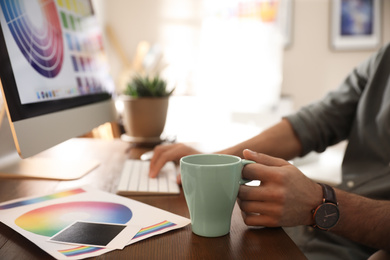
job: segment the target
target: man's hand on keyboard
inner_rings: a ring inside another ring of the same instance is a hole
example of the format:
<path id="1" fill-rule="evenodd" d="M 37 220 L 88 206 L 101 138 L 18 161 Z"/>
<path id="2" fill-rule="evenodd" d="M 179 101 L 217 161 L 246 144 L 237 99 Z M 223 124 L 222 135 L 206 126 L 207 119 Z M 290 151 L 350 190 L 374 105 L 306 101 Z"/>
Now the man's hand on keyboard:
<path id="1" fill-rule="evenodd" d="M 124 195 L 124 196 L 131 195 L 162 195 L 179 194 L 180 190 L 179 186 L 177 182 L 177 173 L 175 164 L 172 162 L 167 162 L 161 170 L 159 176 L 156 178 L 149 178 L 148 174 L 150 166 L 150 161 L 140 160 L 135 160 L 129 159 L 125 161 L 120 180 L 118 184 L 117 190 L 117 194 Z"/>
<path id="2" fill-rule="evenodd" d="M 152 178 L 156 177 L 161 169 L 165 164 L 167 162 L 172 161 L 178 164 L 181 157 L 188 155 L 201 153 L 197 150 L 181 143 L 176 143 L 178 144 L 173 144 L 159 145 L 155 147 L 153 156 L 151 160 L 150 167 L 149 176 Z M 181 181 L 180 175 L 178 175 L 177 181 L 180 185 Z"/>

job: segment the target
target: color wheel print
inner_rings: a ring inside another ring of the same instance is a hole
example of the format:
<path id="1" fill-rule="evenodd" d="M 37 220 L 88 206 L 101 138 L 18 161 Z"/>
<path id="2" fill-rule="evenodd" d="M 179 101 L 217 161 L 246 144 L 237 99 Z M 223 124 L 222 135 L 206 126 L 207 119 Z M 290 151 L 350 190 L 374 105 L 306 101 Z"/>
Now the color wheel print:
<path id="1" fill-rule="evenodd" d="M 50 78 L 56 77 L 59 73 L 62 67 L 64 50 L 61 26 L 56 6 L 54 0 L 0 0 L 0 2 L 5 19 L 12 35 L 18 47 L 31 66 L 40 74 L 45 77 Z M 37 16 L 37 12 L 41 14 Z"/>
<path id="2" fill-rule="evenodd" d="M 28 212 L 22 215 L 15 220 L 15 224 L 27 231 L 40 235 L 51 237 L 63 229 L 76 221 L 82 221 L 117 224 L 126 224 L 132 217 L 132 211 L 127 207 L 121 204 L 106 202 L 81 201 L 79 202 L 72 202 L 56 204 L 36 209 Z"/>

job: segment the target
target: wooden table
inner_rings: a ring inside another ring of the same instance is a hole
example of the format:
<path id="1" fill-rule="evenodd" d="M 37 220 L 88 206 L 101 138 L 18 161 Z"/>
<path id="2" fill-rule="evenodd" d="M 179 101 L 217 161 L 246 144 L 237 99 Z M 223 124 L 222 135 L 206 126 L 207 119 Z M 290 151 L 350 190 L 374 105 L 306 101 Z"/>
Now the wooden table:
<path id="1" fill-rule="evenodd" d="M 234 209 L 230 234 L 216 238 L 203 238 L 192 233 L 190 225 L 180 229 L 147 239 L 126 247 L 122 250 L 116 250 L 100 256 L 94 259 L 306 259 L 302 253 L 282 228 L 249 228 L 243 223 L 239 209 L 236 204 Z M 80 139 L 73 139 L 39 155 L 39 157 L 72 157 L 85 159 L 94 158 L 100 161 L 100 166 L 81 178 L 73 181 L 0 179 L 0 202 L 27 196 L 37 196 L 52 193 L 59 190 L 70 189 L 84 185 L 88 185 L 106 191 L 115 193 L 124 160 L 128 158 L 137 158 L 149 148 L 134 147 L 120 140 L 106 141 L 94 139 L 84 138 Z M 4 224 L 0 223 L 0 259 L 52 259 L 52 257 L 28 240 Z M 134 196 L 130 198 L 188 218 L 189 214 L 184 197 L 183 192 L 179 195 L 157 196 Z"/>

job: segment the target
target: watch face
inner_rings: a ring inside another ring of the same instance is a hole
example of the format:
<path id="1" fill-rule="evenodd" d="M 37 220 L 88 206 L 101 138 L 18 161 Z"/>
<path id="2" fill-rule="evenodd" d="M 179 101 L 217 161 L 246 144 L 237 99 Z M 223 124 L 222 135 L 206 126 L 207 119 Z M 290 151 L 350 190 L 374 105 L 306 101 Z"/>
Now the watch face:
<path id="1" fill-rule="evenodd" d="M 322 229 L 329 229 L 336 225 L 338 221 L 339 217 L 339 212 L 338 208 L 335 204 L 331 203 L 324 203 L 318 207 L 315 213 L 315 220 L 316 226 L 317 226 Z"/>

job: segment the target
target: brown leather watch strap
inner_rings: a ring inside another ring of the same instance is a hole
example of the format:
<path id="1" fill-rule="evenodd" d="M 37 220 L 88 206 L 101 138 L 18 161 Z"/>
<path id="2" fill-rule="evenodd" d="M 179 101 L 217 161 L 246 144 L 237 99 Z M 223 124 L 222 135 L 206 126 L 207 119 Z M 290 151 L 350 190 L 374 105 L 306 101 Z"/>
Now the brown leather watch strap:
<path id="1" fill-rule="evenodd" d="M 336 195 L 334 189 L 330 186 L 326 184 L 320 183 L 319 183 L 322 187 L 323 191 L 323 195 L 324 203 L 332 203 L 337 205 L 338 204 L 337 202 Z"/>

